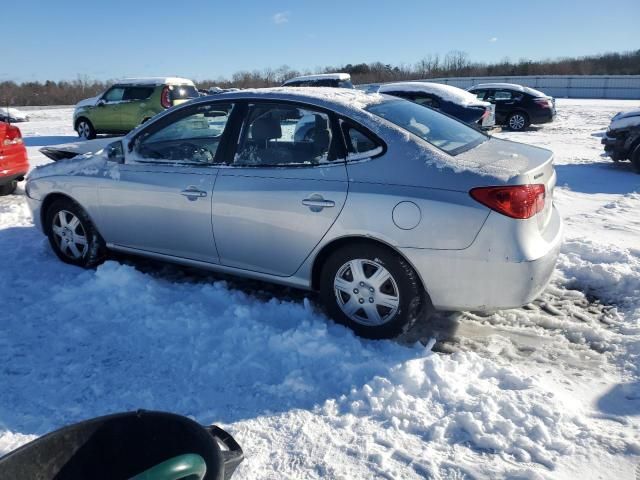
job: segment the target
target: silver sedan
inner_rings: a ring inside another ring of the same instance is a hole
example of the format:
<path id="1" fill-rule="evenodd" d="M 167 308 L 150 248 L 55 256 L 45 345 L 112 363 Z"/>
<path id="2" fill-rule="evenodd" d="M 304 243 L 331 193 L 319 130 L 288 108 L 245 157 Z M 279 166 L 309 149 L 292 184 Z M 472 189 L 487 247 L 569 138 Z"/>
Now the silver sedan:
<path id="1" fill-rule="evenodd" d="M 551 199 L 556 180 L 551 151 L 493 138 L 429 108 L 394 97 L 343 89 L 282 88 L 239 91 L 204 97 L 166 111 L 100 151 L 36 169 L 27 181 L 26 192 L 35 222 L 48 237 L 55 253 L 64 262 L 90 268 L 102 261 L 111 249 L 317 291 L 330 317 L 369 338 L 385 338 L 400 334 L 431 309 L 483 311 L 522 306 L 542 292 L 552 274 L 560 246 L 562 223 Z"/>

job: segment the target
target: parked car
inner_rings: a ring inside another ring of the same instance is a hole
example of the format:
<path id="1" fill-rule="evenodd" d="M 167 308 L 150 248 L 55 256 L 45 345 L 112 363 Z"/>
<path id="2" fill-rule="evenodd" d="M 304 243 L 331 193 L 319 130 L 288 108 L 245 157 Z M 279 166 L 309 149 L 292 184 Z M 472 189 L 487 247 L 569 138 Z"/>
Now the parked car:
<path id="1" fill-rule="evenodd" d="M 283 86 L 292 87 L 328 87 L 353 89 L 354 87 L 351 81 L 350 75 L 346 73 L 330 73 L 326 74 L 320 74 L 300 76 L 284 81 Z"/>
<path id="2" fill-rule="evenodd" d="M 625 112 L 620 112 L 613 117 L 604 137 L 601 142 L 605 147 L 605 153 L 615 161 L 630 160 L 636 172 L 640 173 L 640 108 Z"/>
<path id="3" fill-rule="evenodd" d="M 496 123 L 505 126 L 514 131 L 522 131 L 532 124 L 542 124 L 554 121 L 556 113 L 555 99 L 537 90 L 516 84 L 502 83 L 487 83 L 473 86 L 467 90 L 481 100 L 487 101 L 495 105 L 495 115 Z"/>
<path id="4" fill-rule="evenodd" d="M 21 131 L 18 127 L 4 122 L 0 122 L 0 195 L 7 195 L 14 192 L 17 186 L 17 182 L 23 180 L 29 168 L 27 152 L 23 142 Z"/>
<path id="5" fill-rule="evenodd" d="M 491 103 L 480 100 L 474 95 L 464 90 L 454 86 L 429 82 L 398 82 L 381 85 L 378 92 L 404 98 L 424 106 L 439 110 L 466 123 L 488 129 L 495 125 L 495 106 Z"/>
<path id="6" fill-rule="evenodd" d="M 516 307 L 530 302 L 544 289 L 554 268 L 561 240 L 562 221 L 552 202 L 556 178 L 551 151 L 489 136 L 439 112 L 396 97 L 343 89 L 278 88 L 237 91 L 201 98 L 162 113 L 96 155 L 62 161 L 35 169 L 26 185 L 27 200 L 36 224 L 49 238 L 52 249 L 62 261 L 85 268 L 99 264 L 111 249 L 321 292 L 320 297 L 330 316 L 368 338 L 392 337 L 407 329 L 433 306 L 445 310 L 488 310 Z M 315 118 L 313 134 L 304 140 L 295 139 L 296 124 L 311 115 Z"/>
<path id="7" fill-rule="evenodd" d="M 0 107 L 0 122 L 14 123 L 25 122 L 29 121 L 29 116 L 25 113 L 17 109 L 8 107 Z"/>
<path id="8" fill-rule="evenodd" d="M 76 105 L 73 117 L 74 128 L 80 137 L 86 139 L 95 138 L 96 134 L 125 134 L 163 110 L 200 96 L 192 80 L 174 77 L 163 77 L 161 78 L 148 78 L 128 79 L 118 82 L 100 95 L 81 101 Z"/>

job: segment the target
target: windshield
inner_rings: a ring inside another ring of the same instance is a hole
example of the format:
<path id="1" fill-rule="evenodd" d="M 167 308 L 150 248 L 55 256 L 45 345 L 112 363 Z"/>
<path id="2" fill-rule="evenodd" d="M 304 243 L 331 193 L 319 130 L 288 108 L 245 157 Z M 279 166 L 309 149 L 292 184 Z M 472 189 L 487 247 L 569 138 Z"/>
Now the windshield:
<path id="1" fill-rule="evenodd" d="M 385 119 L 406 130 L 450 154 L 455 155 L 474 147 L 487 139 L 485 135 L 463 123 L 429 108 L 404 100 L 394 100 L 372 105 L 366 108 L 367 111 Z"/>

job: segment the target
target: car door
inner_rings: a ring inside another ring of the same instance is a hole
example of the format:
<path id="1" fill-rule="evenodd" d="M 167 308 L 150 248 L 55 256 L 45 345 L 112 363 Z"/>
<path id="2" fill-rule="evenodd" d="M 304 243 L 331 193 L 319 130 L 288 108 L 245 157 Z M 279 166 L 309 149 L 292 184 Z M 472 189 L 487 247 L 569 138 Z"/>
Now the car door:
<path id="1" fill-rule="evenodd" d="M 501 89 L 495 89 L 495 90 L 490 91 L 491 98 L 487 100 L 494 104 L 495 104 L 495 109 L 496 121 L 499 123 L 504 123 L 509 115 L 513 111 L 514 101 L 514 95 L 512 91 Z"/>
<path id="2" fill-rule="evenodd" d="M 142 122 L 143 112 L 146 111 L 147 104 L 154 90 L 154 86 L 143 86 L 127 86 L 124 92 L 123 101 L 120 107 L 120 123 L 119 128 L 124 132 L 128 132 L 137 126 Z"/>
<path id="3" fill-rule="evenodd" d="M 99 223 L 103 237 L 111 244 L 121 247 L 211 263 L 218 263 L 218 255 L 213 234 L 211 215 L 211 200 L 218 169 L 218 148 L 224 136 L 233 108 L 231 104 L 200 104 L 181 109 L 147 126 L 126 146 L 125 162 L 110 173 L 116 181 L 105 182 L 99 189 L 101 219 Z"/>
<path id="4" fill-rule="evenodd" d="M 122 105 L 125 89 L 123 86 L 116 85 L 105 92 L 99 100 L 94 108 L 91 116 L 91 120 L 96 130 L 100 132 L 119 131 L 121 120 L 121 103 Z"/>
<path id="5" fill-rule="evenodd" d="M 214 188 L 213 209 L 213 225 L 221 264 L 227 266 L 280 276 L 290 276 L 294 274 L 336 220 L 346 200 L 348 186 L 346 169 L 332 114 L 304 106 L 286 103 L 257 103 L 246 106 L 246 113 L 235 151 L 230 155 L 228 168 L 221 168 Z M 313 119 L 313 129 L 303 136 L 295 133 L 308 125 L 310 115 Z"/>

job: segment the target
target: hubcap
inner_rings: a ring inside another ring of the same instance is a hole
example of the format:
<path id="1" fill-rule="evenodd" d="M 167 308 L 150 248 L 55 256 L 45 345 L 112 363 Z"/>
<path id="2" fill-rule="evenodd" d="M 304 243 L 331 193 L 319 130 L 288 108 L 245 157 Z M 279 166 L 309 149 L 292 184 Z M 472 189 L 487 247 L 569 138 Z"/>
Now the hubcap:
<path id="1" fill-rule="evenodd" d="M 55 241 L 61 252 L 68 257 L 75 260 L 83 258 L 87 252 L 88 248 L 88 243 L 85 231 L 83 226 L 79 219 L 72 213 L 65 210 L 61 210 L 54 217 L 52 225 L 52 229 Z"/>
<path id="2" fill-rule="evenodd" d="M 337 272 L 334 281 L 334 292 L 340 309 L 352 320 L 360 324 L 370 326 L 377 326 L 382 325 L 393 319 L 399 309 L 399 291 L 395 280 L 389 271 L 376 261 L 365 259 L 354 259 L 344 264 Z"/>
<path id="3" fill-rule="evenodd" d="M 510 128 L 514 129 L 515 130 L 519 130 L 523 128 L 525 124 L 525 120 L 523 116 L 521 115 L 515 115 L 510 118 L 509 124 Z"/>
<path id="4" fill-rule="evenodd" d="M 78 133 L 80 137 L 84 138 L 88 138 L 90 132 L 89 125 L 85 122 L 83 121 L 78 124 Z"/>

